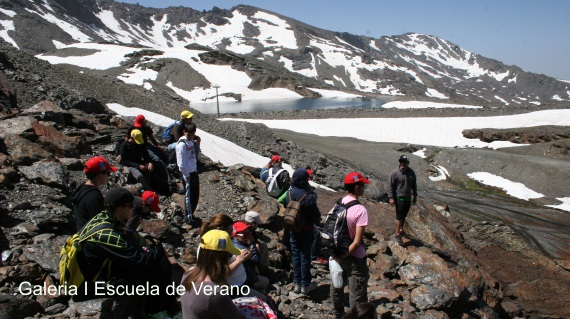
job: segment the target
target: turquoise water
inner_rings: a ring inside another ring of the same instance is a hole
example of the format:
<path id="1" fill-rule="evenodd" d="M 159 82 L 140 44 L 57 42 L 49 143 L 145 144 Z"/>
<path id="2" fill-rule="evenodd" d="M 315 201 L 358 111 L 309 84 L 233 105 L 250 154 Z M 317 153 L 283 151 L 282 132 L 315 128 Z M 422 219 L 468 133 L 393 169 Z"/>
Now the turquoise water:
<path id="1" fill-rule="evenodd" d="M 264 112 L 284 110 L 306 110 L 321 109 L 344 108 L 379 108 L 386 103 L 392 101 L 391 97 L 371 99 L 351 98 L 310 98 L 288 99 L 266 100 L 251 100 L 239 102 L 219 102 L 219 113 L 225 113 L 252 112 Z M 205 114 L 217 114 L 217 105 L 214 101 L 213 103 L 193 103 L 189 106 Z"/>

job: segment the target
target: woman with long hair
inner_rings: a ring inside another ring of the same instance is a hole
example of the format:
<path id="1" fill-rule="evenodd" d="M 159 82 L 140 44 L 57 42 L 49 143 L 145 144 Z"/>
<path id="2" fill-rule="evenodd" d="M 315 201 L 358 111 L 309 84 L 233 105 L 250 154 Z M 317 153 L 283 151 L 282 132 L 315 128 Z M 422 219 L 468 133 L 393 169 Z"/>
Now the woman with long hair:
<path id="1" fill-rule="evenodd" d="M 231 255 L 239 255 L 241 252 L 233 246 L 230 236 L 226 231 L 214 229 L 207 232 L 200 238 L 200 250 L 195 267 L 186 272 L 181 284 L 185 287 L 186 291 L 181 297 L 183 319 L 245 319 L 243 313 L 239 311 L 233 302 L 231 297 L 227 292 L 232 290 L 228 285 L 227 280 L 229 271 L 228 266 L 228 262 Z"/>

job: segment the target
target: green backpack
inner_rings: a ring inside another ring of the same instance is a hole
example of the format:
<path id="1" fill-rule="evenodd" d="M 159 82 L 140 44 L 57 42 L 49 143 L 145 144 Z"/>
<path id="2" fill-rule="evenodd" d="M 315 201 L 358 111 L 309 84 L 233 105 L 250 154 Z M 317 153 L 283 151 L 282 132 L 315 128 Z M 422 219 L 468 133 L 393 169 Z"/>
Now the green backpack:
<path id="1" fill-rule="evenodd" d="M 87 229 L 89 227 L 84 227 L 81 233 L 75 234 L 66 240 L 61 250 L 59 264 L 60 280 L 60 284 L 67 287 L 74 286 L 77 288 L 85 281 L 77 262 L 77 253 L 82 250 L 83 242 L 87 240 L 99 231 L 110 227 L 109 223 L 101 223 Z M 110 269 L 111 263 L 110 259 L 105 259 L 105 260 L 97 274 L 92 280 L 96 280 L 105 268 Z"/>

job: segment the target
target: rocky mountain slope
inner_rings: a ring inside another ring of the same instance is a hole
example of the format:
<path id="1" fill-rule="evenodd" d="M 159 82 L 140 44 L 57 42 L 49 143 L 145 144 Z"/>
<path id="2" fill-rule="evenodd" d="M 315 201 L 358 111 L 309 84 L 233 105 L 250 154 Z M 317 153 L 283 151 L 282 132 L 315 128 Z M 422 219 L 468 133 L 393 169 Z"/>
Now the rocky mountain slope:
<path id="1" fill-rule="evenodd" d="M 376 39 L 362 36 L 323 30 L 272 12 L 241 5 L 227 10 L 216 8 L 204 12 L 182 7 L 156 9 L 104 0 L 67 1 L 63 0 L 2 0 L 0 4 L 0 35 L 14 46 L 55 63 L 68 63 L 80 67 L 83 72 L 104 73 L 130 83 L 136 83 L 156 92 L 164 92 L 191 102 L 212 98 L 212 87 L 219 84 L 204 65 L 231 66 L 242 79 L 223 88 L 223 95 L 237 100 L 250 98 L 251 92 L 271 88 L 282 88 L 292 92 L 290 96 L 321 96 L 313 88 L 348 91 L 358 94 L 379 94 L 396 96 L 400 98 L 427 99 L 490 106 L 529 106 L 570 101 L 570 89 L 567 83 L 542 75 L 530 73 L 463 49 L 443 39 L 423 34 L 407 34 Z M 81 59 L 110 49 L 109 44 L 119 45 L 124 56 L 112 65 L 100 66 Z M 131 78 L 144 71 L 143 80 Z M 178 54 L 170 54 L 171 50 L 177 50 Z M 89 47 L 81 44 L 95 43 Z"/>
<path id="2" fill-rule="evenodd" d="M 115 163 L 116 147 L 132 119 L 123 119 L 109 113 L 105 104 L 115 101 L 130 106 L 144 105 L 151 110 L 174 117 L 185 105 L 166 94 L 154 94 L 111 78 L 78 73 L 64 66 L 54 66 L 30 56 L 0 40 L 0 248 L 2 255 L 0 270 L 0 318 L 105 318 L 113 313 L 113 300 L 109 298 L 75 304 L 63 295 L 40 293 L 27 295 L 23 281 L 36 285 L 57 283 L 57 260 L 62 242 L 74 231 L 69 195 L 83 180 L 82 163 L 94 153 L 103 155 Z M 570 286 L 568 273 L 543 256 L 538 254 L 504 224 L 468 221 L 440 206 L 421 202 L 411 213 L 409 232 L 414 236 L 403 248 L 390 239 L 393 225 L 393 214 L 388 205 L 379 201 L 383 192 L 381 179 L 373 177 L 373 186 L 367 190 L 365 201 L 372 219 L 365 238 L 371 270 L 369 298 L 378 305 L 378 313 L 383 318 L 562 318 L 570 316 L 564 302 Z M 201 174 L 201 196 L 197 215 L 204 220 L 222 211 L 237 219 L 247 210 L 258 210 L 266 223 L 261 230 L 272 251 L 269 276 L 274 287 L 270 292 L 282 318 L 326 318 L 329 314 L 328 290 L 330 279 L 326 270 L 316 268 L 311 272 L 320 285 L 309 298 L 292 294 L 291 274 L 281 218 L 282 208 L 266 194 L 257 176 L 258 169 L 244 166 L 223 167 L 204 158 L 205 167 Z M 277 138 L 265 126 L 242 123 L 220 123 L 209 116 L 197 114 L 197 124 L 215 134 L 226 137 L 262 154 L 279 152 L 287 157 L 293 166 L 314 163 L 321 183 L 338 189 L 342 173 L 358 168 L 342 159 L 323 155 Z M 144 237 L 162 241 L 178 274 L 194 262 L 198 231 L 182 224 L 182 196 L 175 195 L 161 200 L 163 215 L 146 217 L 139 230 Z M 319 190 L 319 208 L 325 213 L 340 194 Z M 139 186 L 127 183 L 126 174 L 120 172 L 111 177 L 111 185 L 121 185 L 134 191 Z M 515 259 L 517 267 L 513 272 L 510 263 Z"/>

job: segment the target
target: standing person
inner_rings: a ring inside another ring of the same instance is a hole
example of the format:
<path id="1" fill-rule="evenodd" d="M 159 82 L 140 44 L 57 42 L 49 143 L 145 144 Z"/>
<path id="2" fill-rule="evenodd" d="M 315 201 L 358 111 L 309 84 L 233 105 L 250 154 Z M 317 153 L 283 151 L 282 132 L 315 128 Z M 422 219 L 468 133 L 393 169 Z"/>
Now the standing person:
<path id="1" fill-rule="evenodd" d="M 184 319 L 245 319 L 244 315 L 235 305 L 229 295 L 221 294 L 219 289 L 214 289 L 220 286 L 227 286 L 229 273 L 228 262 L 230 256 L 238 256 L 241 252 L 233 246 L 230 236 L 226 231 L 214 229 L 207 232 L 200 237 L 200 253 L 197 257 L 197 261 L 195 267 L 187 271 L 182 280 L 182 285 L 185 287 L 186 291 L 180 298 L 182 306 L 182 314 Z"/>
<path id="2" fill-rule="evenodd" d="M 390 174 L 389 179 L 388 192 L 389 202 L 391 206 L 395 206 L 396 210 L 396 225 L 395 234 L 396 240 L 399 245 L 403 245 L 402 236 L 408 237 L 404 230 L 405 221 L 412 204 L 416 203 L 418 194 L 417 191 L 417 185 L 415 172 L 409 167 L 409 158 L 405 155 L 401 155 L 399 159 L 399 167 L 393 170 Z"/>
<path id="3" fill-rule="evenodd" d="M 279 155 L 273 155 L 270 160 L 265 166 L 261 168 L 260 174 L 260 178 L 266 185 L 266 189 L 269 195 L 277 199 L 285 193 L 290 186 L 291 179 L 287 170 L 283 168 L 282 164 L 285 160 Z"/>
<path id="4" fill-rule="evenodd" d="M 196 124 L 189 124 L 184 126 L 183 130 L 184 134 L 179 140 L 176 146 L 176 157 L 179 170 L 184 179 L 186 192 L 185 195 L 185 221 L 190 224 L 194 224 L 194 212 L 197 206 L 199 197 L 199 177 L 197 171 L 197 159 L 195 145 L 193 140 L 196 130 Z"/>
<path id="5" fill-rule="evenodd" d="M 306 196 L 300 204 L 300 208 L 299 213 L 304 215 L 305 223 L 301 231 L 297 232 L 290 231 L 290 245 L 294 275 L 294 292 L 297 293 L 307 294 L 318 287 L 316 282 L 312 282 L 311 269 L 311 251 L 314 238 L 314 226 L 320 222 L 320 212 L 317 205 L 317 196 L 313 189 L 309 186 L 309 177 L 305 168 L 298 168 L 293 172 L 292 181 L 292 187 L 287 191 L 286 200 L 286 205 L 292 200 L 299 201 L 306 193 Z"/>
<path id="6" fill-rule="evenodd" d="M 348 282 L 349 290 L 349 299 L 350 307 L 353 308 L 358 303 L 367 302 L 367 288 L 369 276 L 369 271 L 367 263 L 367 256 L 364 245 L 363 239 L 365 228 L 368 224 L 368 214 L 366 208 L 361 204 L 357 204 L 347 208 L 346 218 L 349 235 L 352 240 L 347 252 L 342 256 L 333 256 L 343 269 L 343 286 L 340 288 L 335 288 L 331 284 L 331 299 L 333 303 L 335 318 L 343 318 L 344 312 L 344 288 Z M 351 172 L 344 177 L 344 185 L 349 194 L 341 200 L 342 204 L 347 204 L 352 201 L 359 199 L 364 193 L 366 186 L 370 181 L 358 172 Z"/>
<path id="7" fill-rule="evenodd" d="M 89 220 L 103 210 L 104 200 L 100 187 L 108 182 L 110 172 L 117 172 L 117 167 L 111 166 L 103 156 L 97 156 L 88 160 L 84 165 L 84 172 L 87 178 L 86 182 L 80 185 L 74 192 L 71 198 L 73 205 L 73 209 L 76 221 L 77 231 L 80 231 Z"/>

